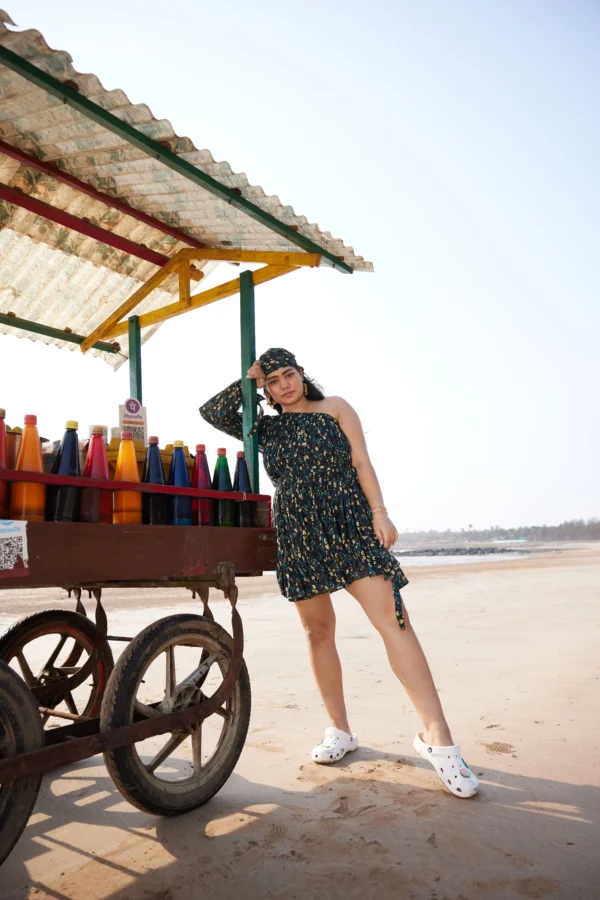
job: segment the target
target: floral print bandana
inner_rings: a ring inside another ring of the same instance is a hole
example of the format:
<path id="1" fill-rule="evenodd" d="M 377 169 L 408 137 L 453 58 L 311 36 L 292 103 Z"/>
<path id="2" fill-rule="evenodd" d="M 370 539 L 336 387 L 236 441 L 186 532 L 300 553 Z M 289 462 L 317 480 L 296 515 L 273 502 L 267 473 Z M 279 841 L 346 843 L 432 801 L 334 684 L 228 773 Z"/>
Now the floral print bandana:
<path id="1" fill-rule="evenodd" d="M 260 365 L 266 377 L 270 374 L 280 368 L 292 367 L 297 368 L 298 366 L 295 356 L 290 352 L 282 348 L 271 348 L 261 355 L 259 359 Z"/>

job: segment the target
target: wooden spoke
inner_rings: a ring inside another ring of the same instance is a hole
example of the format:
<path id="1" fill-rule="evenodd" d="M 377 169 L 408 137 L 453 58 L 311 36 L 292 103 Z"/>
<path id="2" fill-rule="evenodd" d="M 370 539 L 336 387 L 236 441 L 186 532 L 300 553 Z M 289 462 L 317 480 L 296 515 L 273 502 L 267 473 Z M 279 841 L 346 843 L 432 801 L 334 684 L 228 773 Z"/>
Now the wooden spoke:
<path id="1" fill-rule="evenodd" d="M 49 668 L 53 666 L 59 654 L 67 640 L 68 635 L 62 635 L 60 638 L 58 643 L 53 652 L 47 661 L 44 667 L 42 667 L 41 671 L 45 671 Z"/>
<path id="2" fill-rule="evenodd" d="M 186 733 L 174 733 L 163 747 L 145 767 L 148 772 L 152 774 L 180 745 L 188 736 Z"/>
<path id="3" fill-rule="evenodd" d="M 143 703 L 136 699 L 134 706 L 135 711 L 146 718 L 153 718 L 161 715 L 160 711 L 153 707 Z"/>
<path id="4" fill-rule="evenodd" d="M 65 696 L 64 700 L 70 713 L 77 716 L 79 715 L 72 693 L 71 691 Z"/>
<path id="5" fill-rule="evenodd" d="M 166 649 L 166 680 L 165 695 L 166 699 L 173 699 L 176 687 L 176 673 L 174 647 L 173 644 Z"/>
<path id="6" fill-rule="evenodd" d="M 36 679 L 22 651 L 18 651 L 16 655 L 17 660 L 21 669 L 22 674 L 27 686 L 32 687 L 36 685 Z"/>
<path id="7" fill-rule="evenodd" d="M 193 725 L 192 739 L 193 766 L 196 773 L 202 768 L 202 722 L 200 722 L 194 726 Z"/>

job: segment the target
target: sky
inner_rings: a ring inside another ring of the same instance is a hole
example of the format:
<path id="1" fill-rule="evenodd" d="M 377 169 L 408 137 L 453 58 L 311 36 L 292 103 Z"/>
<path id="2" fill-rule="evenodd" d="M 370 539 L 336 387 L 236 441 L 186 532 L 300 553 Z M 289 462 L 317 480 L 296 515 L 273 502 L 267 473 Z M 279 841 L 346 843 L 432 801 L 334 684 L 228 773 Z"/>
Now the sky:
<path id="1" fill-rule="evenodd" d="M 257 349 L 285 346 L 328 393 L 343 396 L 359 413 L 388 508 L 399 530 L 545 524 L 600 515 L 599 188 L 600 7 L 592 2 L 452 0 L 291 3 L 231 0 L 226 5 L 185 0 L 170 8 L 156 2 L 48 3 L 7 0 L 6 10 L 20 28 L 38 28 L 52 47 L 70 51 L 77 71 L 97 73 L 106 89 L 120 88 L 221 160 L 374 262 L 375 274 L 342 275 L 329 269 L 302 271 L 256 289 Z M 197 407 L 240 375 L 239 300 L 235 296 L 166 323 L 143 348 L 144 394 L 150 429 L 165 444 L 179 437 L 191 446 L 203 440 L 213 460 L 218 446 L 240 447 L 200 420 Z M 127 366 L 115 373 L 101 360 L 0 335 L 1 401 L 9 424 L 20 423 L 25 413 L 37 413 L 44 436 L 60 438 L 66 418 L 78 418 L 84 434 L 91 423 L 118 424 L 118 406 L 129 394 Z M 264 473 L 260 490 L 271 492 Z"/>

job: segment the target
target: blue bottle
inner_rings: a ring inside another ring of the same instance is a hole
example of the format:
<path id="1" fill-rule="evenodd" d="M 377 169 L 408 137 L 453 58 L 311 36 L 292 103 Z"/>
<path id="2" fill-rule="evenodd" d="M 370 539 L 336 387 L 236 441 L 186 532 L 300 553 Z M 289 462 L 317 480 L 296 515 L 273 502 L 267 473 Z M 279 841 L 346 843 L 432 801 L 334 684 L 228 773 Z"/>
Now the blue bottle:
<path id="1" fill-rule="evenodd" d="M 168 481 L 169 485 L 190 488 L 190 483 L 184 449 L 183 441 L 175 441 Z M 186 525 L 191 526 L 192 522 L 191 509 L 191 497 L 169 497 L 169 523 L 173 525 Z"/>
<path id="2" fill-rule="evenodd" d="M 79 521 L 81 489 L 73 486 L 61 486 L 51 488 L 48 492 L 47 501 L 47 517 L 50 521 L 63 522 Z M 52 474 L 56 474 L 68 476 L 80 476 L 80 456 L 77 429 L 79 424 L 74 421 L 68 421 L 62 442 L 52 467 Z"/>
<path id="3" fill-rule="evenodd" d="M 142 520 L 144 524 L 157 525 L 169 525 L 168 496 L 163 494 L 142 494 Z M 165 482 L 158 437 L 152 435 L 148 440 L 148 446 L 142 479 L 143 483 L 164 485 Z"/>

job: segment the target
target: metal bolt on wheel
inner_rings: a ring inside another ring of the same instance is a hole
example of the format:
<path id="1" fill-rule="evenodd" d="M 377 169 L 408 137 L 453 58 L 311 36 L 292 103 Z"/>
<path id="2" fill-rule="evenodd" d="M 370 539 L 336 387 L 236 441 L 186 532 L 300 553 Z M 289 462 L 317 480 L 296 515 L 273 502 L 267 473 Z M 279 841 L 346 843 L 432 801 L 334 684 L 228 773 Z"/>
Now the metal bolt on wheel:
<path id="1" fill-rule="evenodd" d="M 44 741 L 42 723 L 35 699 L 21 677 L 8 666 L 0 661 L 0 759 L 6 759 L 41 747 Z M 18 780 L 0 784 L 0 864 L 4 861 L 23 832 L 38 795 L 42 776 L 37 773 Z"/>
<path id="2" fill-rule="evenodd" d="M 249 724 L 251 701 L 249 676 L 244 662 L 231 694 L 214 715 L 202 720 L 188 728 L 105 753 L 106 765 L 117 787 L 132 804 L 149 813 L 168 815 L 184 813 L 208 801 L 223 785 L 235 767 L 244 744 Z M 229 667 L 233 646 L 232 638 L 220 625 L 206 617 L 185 614 L 166 617 L 143 630 L 131 643 L 118 661 L 107 685 L 101 710 L 100 729 L 104 731 L 131 724 L 137 721 L 186 709 L 213 695 L 223 681 Z"/>

